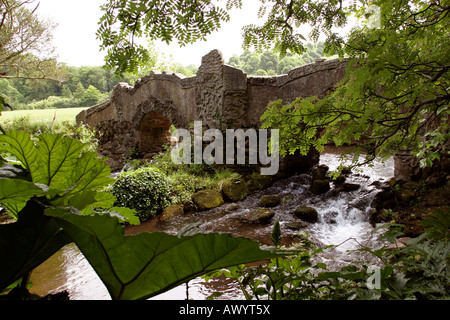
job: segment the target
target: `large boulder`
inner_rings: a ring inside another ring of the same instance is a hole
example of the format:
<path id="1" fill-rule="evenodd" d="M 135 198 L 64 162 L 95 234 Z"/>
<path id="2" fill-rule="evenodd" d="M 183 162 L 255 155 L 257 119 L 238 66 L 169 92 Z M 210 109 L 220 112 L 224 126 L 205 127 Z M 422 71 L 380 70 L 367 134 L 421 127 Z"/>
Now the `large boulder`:
<path id="1" fill-rule="evenodd" d="M 248 196 L 248 191 L 249 193 L 247 182 L 241 179 L 225 179 L 222 184 L 222 186 L 221 190 L 225 200 L 235 202 L 243 200 Z"/>
<path id="2" fill-rule="evenodd" d="M 268 224 L 271 220 L 275 214 L 275 212 L 271 210 L 263 208 L 257 208 L 248 213 L 242 217 L 242 220 L 249 223 L 256 224 Z"/>
<path id="3" fill-rule="evenodd" d="M 346 182 L 342 184 L 342 191 L 347 192 L 355 191 L 359 189 L 361 186 L 358 184 L 352 183 L 348 183 Z"/>
<path id="4" fill-rule="evenodd" d="M 314 182 L 313 180 L 311 187 L 311 191 L 315 194 L 321 194 L 325 193 L 330 190 L 330 184 L 328 180 L 315 180 Z"/>
<path id="5" fill-rule="evenodd" d="M 185 214 L 184 213 L 183 207 L 178 205 L 170 205 L 164 209 L 161 215 L 161 219 L 164 220 L 168 220 L 174 217 L 181 215 Z"/>
<path id="6" fill-rule="evenodd" d="M 325 165 L 318 165 L 313 168 L 312 173 L 311 191 L 315 194 L 321 194 L 325 193 L 330 190 L 330 179 L 328 175 L 328 173 L 329 167 Z"/>
<path id="7" fill-rule="evenodd" d="M 258 173 L 255 172 L 250 176 L 248 185 L 250 190 L 252 191 L 265 189 L 271 186 L 274 181 L 274 177 L 270 175 L 262 175 Z"/>
<path id="8" fill-rule="evenodd" d="M 281 197 L 276 195 L 267 195 L 260 198 L 260 206 L 263 207 L 267 208 L 274 207 L 280 204 L 281 202 Z"/>
<path id="9" fill-rule="evenodd" d="M 212 189 L 208 189 L 210 190 L 203 190 L 193 194 L 191 197 L 193 202 L 196 206 L 198 210 L 198 211 L 202 211 L 214 208 L 219 206 L 224 203 L 224 201 L 221 192 L 218 190 Z"/>
<path id="10" fill-rule="evenodd" d="M 450 159 L 447 154 L 441 152 L 440 156 L 440 160 L 434 160 L 431 166 L 422 167 L 418 158 L 406 151 L 400 152 L 394 155 L 394 176 L 397 180 L 407 182 L 416 181 L 425 181 L 428 187 L 438 187 L 444 185 L 447 180 L 447 176 L 450 172 Z M 447 150 L 450 145 L 450 142 L 447 142 Z"/>
<path id="11" fill-rule="evenodd" d="M 294 214 L 303 221 L 308 222 L 314 223 L 318 221 L 319 219 L 319 215 L 316 209 L 306 206 L 300 206 L 295 210 Z"/>

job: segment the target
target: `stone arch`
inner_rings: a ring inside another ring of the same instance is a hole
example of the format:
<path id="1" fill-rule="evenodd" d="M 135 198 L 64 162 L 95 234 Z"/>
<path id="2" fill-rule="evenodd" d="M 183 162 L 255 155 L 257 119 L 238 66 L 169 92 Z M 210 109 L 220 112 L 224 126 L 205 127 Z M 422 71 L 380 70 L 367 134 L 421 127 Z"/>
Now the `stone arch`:
<path id="1" fill-rule="evenodd" d="M 170 144 L 171 134 L 171 128 L 172 122 L 160 112 L 152 111 L 142 117 L 138 127 L 139 137 L 139 151 L 144 155 L 148 155 L 155 154 L 163 150 L 164 145 Z"/>
<path id="2" fill-rule="evenodd" d="M 136 111 L 132 119 L 132 127 L 136 128 L 136 135 L 137 141 L 136 145 L 138 148 L 141 155 L 145 157 L 150 157 L 159 152 L 164 150 L 163 146 L 170 143 L 171 134 L 170 130 L 172 125 L 178 128 L 183 127 L 184 123 L 179 120 L 183 118 L 178 109 L 170 99 L 161 100 L 153 96 L 149 96 L 146 101 L 137 106 Z"/>

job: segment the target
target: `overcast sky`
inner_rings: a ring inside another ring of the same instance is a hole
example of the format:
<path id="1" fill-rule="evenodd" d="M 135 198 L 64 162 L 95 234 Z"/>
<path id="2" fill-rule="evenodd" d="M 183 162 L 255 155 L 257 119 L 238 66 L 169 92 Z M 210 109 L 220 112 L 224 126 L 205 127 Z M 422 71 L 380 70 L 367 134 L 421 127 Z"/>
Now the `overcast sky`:
<path id="1" fill-rule="evenodd" d="M 98 66 L 103 65 L 104 52 L 100 52 L 100 41 L 96 39 L 96 33 L 102 12 L 99 7 L 108 0 L 35 0 L 35 4 L 39 3 L 37 14 L 58 24 L 54 34 L 54 45 L 57 50 L 60 62 L 64 62 L 71 66 Z M 199 66 L 201 62 L 201 58 L 213 49 L 219 49 L 222 53 L 226 62 L 234 54 L 242 54 L 242 26 L 257 22 L 257 12 L 262 0 L 244 0 L 242 9 L 233 9 L 230 13 L 231 20 L 222 26 L 220 30 L 210 35 L 205 42 L 200 42 L 180 48 L 176 42 L 170 45 L 158 44 L 158 52 L 162 52 L 166 58 L 172 57 L 172 61 L 186 65 L 193 64 Z M 306 29 L 302 34 L 306 35 L 309 33 Z"/>
<path id="2" fill-rule="evenodd" d="M 58 24 L 54 34 L 54 42 L 60 61 L 72 66 L 96 66 L 103 65 L 104 52 L 100 52 L 99 47 L 100 43 L 95 34 L 98 27 L 98 22 L 102 14 L 100 7 L 106 0 L 39 0 L 40 4 L 37 13 L 44 18 L 49 19 Z M 223 26 L 219 31 L 209 36 L 207 42 L 201 42 L 181 48 L 175 43 L 169 46 L 162 44 L 158 48 L 158 52 L 163 52 L 166 57 L 172 56 L 174 62 L 178 62 L 184 65 L 194 64 L 198 66 L 203 56 L 213 49 L 219 49 L 223 54 L 226 61 L 233 54 L 242 54 L 242 43 L 241 30 L 242 26 L 256 19 L 257 6 L 251 5 L 256 0 L 245 0 L 244 5 L 248 10 L 232 10 L 231 15 L 231 21 Z"/>

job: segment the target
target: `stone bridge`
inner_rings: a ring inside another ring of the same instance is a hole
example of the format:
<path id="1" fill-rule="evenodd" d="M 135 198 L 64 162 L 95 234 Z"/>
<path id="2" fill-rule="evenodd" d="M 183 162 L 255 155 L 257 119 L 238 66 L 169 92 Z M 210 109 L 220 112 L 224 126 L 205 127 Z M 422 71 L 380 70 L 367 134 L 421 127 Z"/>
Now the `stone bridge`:
<path id="1" fill-rule="evenodd" d="M 145 157 L 149 157 L 162 150 L 162 146 L 170 141 L 170 130 L 172 125 L 177 128 L 191 128 L 194 121 L 202 121 L 203 129 L 216 128 L 223 130 L 229 128 L 259 128 L 260 118 L 266 109 L 269 102 L 280 99 L 287 104 L 298 97 L 316 96 L 322 97 L 329 93 L 344 76 L 347 61 L 333 60 L 321 60 L 292 70 L 286 75 L 264 77 L 247 76 L 243 71 L 225 64 L 221 52 L 214 50 L 203 57 L 196 76 L 187 78 L 177 74 L 165 72 L 161 73 L 152 72 L 135 83 L 134 88 L 123 82 L 114 88 L 110 99 L 80 113 L 77 117 L 78 125 L 83 122 L 101 132 L 99 152 L 110 159 L 110 165 L 114 168 L 120 167 L 122 159 L 137 151 Z M 311 157 L 315 160 L 298 158 L 293 162 L 295 168 L 309 168 L 318 161 L 318 157 Z M 284 159 L 287 164 L 293 159 Z"/>

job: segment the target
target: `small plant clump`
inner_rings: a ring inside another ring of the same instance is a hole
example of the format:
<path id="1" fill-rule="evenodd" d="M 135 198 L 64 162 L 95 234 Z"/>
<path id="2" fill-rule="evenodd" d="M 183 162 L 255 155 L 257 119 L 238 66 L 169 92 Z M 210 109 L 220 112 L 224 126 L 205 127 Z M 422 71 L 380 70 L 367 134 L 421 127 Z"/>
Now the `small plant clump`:
<path id="1" fill-rule="evenodd" d="M 116 205 L 135 209 L 141 222 L 162 212 L 164 208 L 170 205 L 170 193 L 171 187 L 167 179 L 158 169 L 150 167 L 143 167 L 136 170 L 127 172 L 123 172 L 118 175 L 115 181 L 110 187 L 110 191 L 116 198 Z"/>

